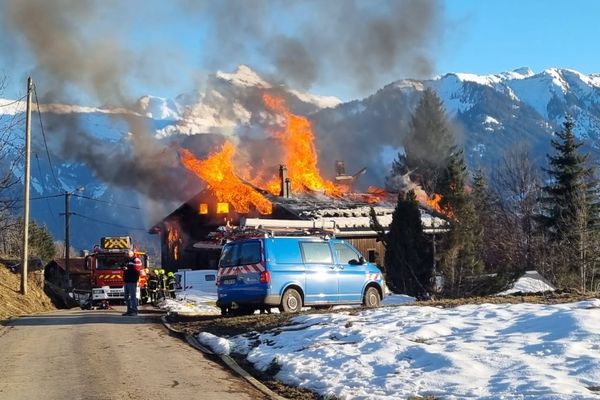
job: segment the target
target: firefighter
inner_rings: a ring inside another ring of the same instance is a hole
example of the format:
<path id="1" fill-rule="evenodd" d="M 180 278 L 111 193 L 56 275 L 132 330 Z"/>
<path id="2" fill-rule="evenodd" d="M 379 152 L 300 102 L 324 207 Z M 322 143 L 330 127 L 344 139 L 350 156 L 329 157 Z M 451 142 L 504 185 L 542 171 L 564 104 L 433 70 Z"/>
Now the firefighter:
<path id="1" fill-rule="evenodd" d="M 158 281 L 158 269 L 154 269 L 150 275 L 149 276 L 149 287 L 151 302 L 155 305 L 157 301 Z"/>
<path id="2" fill-rule="evenodd" d="M 168 296 L 167 287 L 167 278 L 165 274 L 165 270 L 161 268 L 158 272 L 158 295 L 159 299 L 161 298 L 165 298 Z"/>
<path id="3" fill-rule="evenodd" d="M 142 304 L 147 304 L 150 300 L 149 279 L 150 269 L 146 268 L 141 271 L 140 272 L 140 276 L 144 276 L 145 278 L 145 282 L 144 286 L 141 286 L 140 289 L 141 300 Z"/>
<path id="4" fill-rule="evenodd" d="M 176 297 L 175 293 L 176 287 L 176 281 L 175 276 L 173 272 L 168 272 L 167 277 L 167 283 L 168 291 L 170 295 L 170 298 L 175 299 Z"/>

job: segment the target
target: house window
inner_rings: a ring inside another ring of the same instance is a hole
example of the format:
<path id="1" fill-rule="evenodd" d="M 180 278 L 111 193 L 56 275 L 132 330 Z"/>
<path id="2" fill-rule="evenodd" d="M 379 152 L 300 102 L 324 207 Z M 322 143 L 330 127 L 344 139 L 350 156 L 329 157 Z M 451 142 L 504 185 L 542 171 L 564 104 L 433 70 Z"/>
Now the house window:
<path id="1" fill-rule="evenodd" d="M 199 206 L 199 214 L 208 214 L 208 204 L 206 203 L 200 203 Z"/>
<path id="2" fill-rule="evenodd" d="M 375 249 L 369 249 L 367 250 L 368 254 L 368 262 L 372 263 L 376 263 L 377 253 Z"/>
<path id="3" fill-rule="evenodd" d="M 217 203 L 217 207 L 216 212 L 218 214 L 225 214 L 229 213 L 229 204 L 227 203 Z"/>

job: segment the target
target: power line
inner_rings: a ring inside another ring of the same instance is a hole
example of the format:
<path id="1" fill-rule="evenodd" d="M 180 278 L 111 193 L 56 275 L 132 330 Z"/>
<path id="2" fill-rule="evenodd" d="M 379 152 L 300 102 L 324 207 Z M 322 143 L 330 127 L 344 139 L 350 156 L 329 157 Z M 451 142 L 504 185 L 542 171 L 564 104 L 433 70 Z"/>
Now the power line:
<path id="1" fill-rule="evenodd" d="M 74 215 L 99 223 L 117 227 L 127 229 L 134 230 L 145 231 L 147 230 L 143 228 L 133 227 L 117 224 L 112 223 L 96 219 L 79 213 L 73 212 L 70 214 Z"/>
<path id="2" fill-rule="evenodd" d="M 58 181 L 54 172 L 54 168 L 52 164 L 47 144 L 45 132 L 43 124 L 37 94 L 36 87 L 34 84 L 33 90 L 37 107 L 39 121 L 43 138 L 45 150 L 51 171 L 54 181 L 56 185 L 57 189 L 61 190 L 61 186 Z"/>
<path id="3" fill-rule="evenodd" d="M 37 200 L 48 199 L 52 198 L 61 197 L 65 195 L 63 194 L 55 194 L 57 195 L 52 195 L 36 197 L 31 197 L 30 200 Z M 15 199 L 16 202 L 21 202 L 24 200 L 22 199 Z"/>
<path id="4" fill-rule="evenodd" d="M 46 204 L 50 213 L 50 214 L 56 225 L 58 225 L 58 221 L 51 207 L 50 203 L 48 199 L 46 199 Z M 42 177 L 42 173 L 39 158 L 36 152 L 35 155 L 37 163 L 38 171 L 40 175 L 41 179 Z"/>
<path id="5" fill-rule="evenodd" d="M 18 99 L 8 103 L 2 104 L 0 104 L 0 107 L 6 107 L 17 103 L 20 102 L 27 97 L 27 95 L 23 95 L 22 97 Z"/>
<path id="6" fill-rule="evenodd" d="M 83 198 L 85 199 L 94 201 L 111 205 L 119 206 L 138 210 L 141 210 L 141 208 L 136 206 L 120 203 L 116 202 L 112 202 L 87 196 L 79 194 L 74 193 L 73 196 Z"/>

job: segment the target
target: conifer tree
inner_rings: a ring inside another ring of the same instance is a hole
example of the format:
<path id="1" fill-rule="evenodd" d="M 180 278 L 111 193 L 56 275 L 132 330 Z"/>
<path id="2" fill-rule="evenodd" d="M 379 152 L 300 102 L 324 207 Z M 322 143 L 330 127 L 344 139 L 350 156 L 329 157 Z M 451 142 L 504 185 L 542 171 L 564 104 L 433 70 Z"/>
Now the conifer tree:
<path id="1" fill-rule="evenodd" d="M 573 286 L 577 281 L 585 291 L 587 281 L 594 277 L 589 275 L 589 267 L 598 257 L 597 247 L 599 214 L 598 195 L 598 185 L 593 167 L 587 166 L 589 154 L 583 154 L 579 151 L 583 143 L 576 140 L 573 132 L 574 124 L 572 118 L 567 116 L 563 125 L 563 130 L 556 133 L 557 139 L 550 142 L 555 151 L 553 155 L 548 155 L 550 167 L 546 171 L 549 176 L 549 183 L 542 188 L 544 193 L 542 200 L 543 211 L 539 218 L 542 225 L 544 235 L 548 240 L 554 255 L 551 259 L 553 263 L 554 280 L 559 284 Z"/>
<path id="2" fill-rule="evenodd" d="M 473 276 L 478 274 L 482 271 L 483 265 L 480 259 L 481 231 L 474 205 L 470 196 L 466 191 L 467 168 L 465 164 L 462 152 L 457 152 L 451 156 L 445 173 L 440 183 L 440 192 L 442 196 L 441 207 L 445 210 L 452 220 L 450 230 L 445 237 L 445 241 L 441 258 L 442 271 L 444 276 L 444 290 L 447 294 L 458 296 L 469 293 L 464 280 L 465 276 Z"/>
<path id="3" fill-rule="evenodd" d="M 421 185 L 428 194 L 437 192 L 437 184 L 455 147 L 455 137 L 442 102 L 432 89 L 428 88 L 423 93 L 422 97 L 415 110 L 411 119 L 409 132 L 403 141 L 404 153 L 400 153 L 392 166 L 392 177 L 409 173 L 412 181 Z"/>
<path id="4" fill-rule="evenodd" d="M 385 262 L 387 273 L 387 280 L 395 291 L 417 297 L 429 295 L 432 269 L 431 256 L 428 243 L 424 235 L 421 220 L 421 214 L 413 190 L 399 195 L 397 205 L 395 209 L 386 239 L 387 245 L 385 257 Z"/>

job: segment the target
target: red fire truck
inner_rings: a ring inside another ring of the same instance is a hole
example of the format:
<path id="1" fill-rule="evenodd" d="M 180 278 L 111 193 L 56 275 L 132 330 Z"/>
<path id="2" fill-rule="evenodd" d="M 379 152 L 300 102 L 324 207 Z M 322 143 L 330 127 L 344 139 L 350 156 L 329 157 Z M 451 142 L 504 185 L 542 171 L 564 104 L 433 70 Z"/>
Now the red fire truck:
<path id="1" fill-rule="evenodd" d="M 124 301 L 123 275 L 125 266 L 133 257 L 137 257 L 142 263 L 137 297 L 144 303 L 147 299 L 142 298 L 140 289 L 145 287 L 147 283 L 147 279 L 145 270 L 148 266 L 148 258 L 145 252 L 139 251 L 134 245 L 130 236 L 120 236 L 118 237 L 102 237 L 100 245 L 95 247 L 93 252 L 85 257 L 85 268 L 91 271 L 92 295 L 92 304 L 105 303 L 113 301 Z"/>

